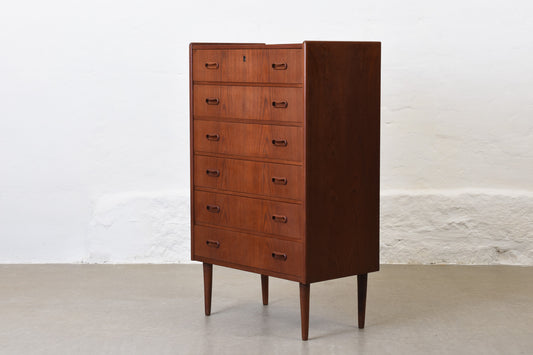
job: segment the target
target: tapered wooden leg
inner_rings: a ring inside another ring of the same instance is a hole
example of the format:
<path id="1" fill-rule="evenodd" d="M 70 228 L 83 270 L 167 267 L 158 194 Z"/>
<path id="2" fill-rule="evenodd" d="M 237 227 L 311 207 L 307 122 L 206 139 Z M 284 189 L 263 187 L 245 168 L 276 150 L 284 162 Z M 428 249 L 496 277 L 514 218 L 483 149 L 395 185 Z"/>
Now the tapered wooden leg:
<path id="1" fill-rule="evenodd" d="M 212 286 L 212 276 L 213 264 L 203 263 L 204 288 L 204 296 L 205 314 L 206 316 L 210 315 L 211 311 Z"/>
<path id="2" fill-rule="evenodd" d="M 269 280 L 267 275 L 261 275 L 262 296 L 263 305 L 268 305 L 269 287 L 269 283 L 268 282 Z"/>
<path id="3" fill-rule="evenodd" d="M 310 289 L 310 284 L 304 284 L 300 283 L 300 297 L 301 319 L 301 328 L 302 340 L 308 340 L 309 320 L 309 311 Z"/>
<path id="4" fill-rule="evenodd" d="M 358 327 L 363 330 L 365 323 L 365 312 L 366 306 L 367 284 L 367 274 L 357 275 L 358 295 Z"/>

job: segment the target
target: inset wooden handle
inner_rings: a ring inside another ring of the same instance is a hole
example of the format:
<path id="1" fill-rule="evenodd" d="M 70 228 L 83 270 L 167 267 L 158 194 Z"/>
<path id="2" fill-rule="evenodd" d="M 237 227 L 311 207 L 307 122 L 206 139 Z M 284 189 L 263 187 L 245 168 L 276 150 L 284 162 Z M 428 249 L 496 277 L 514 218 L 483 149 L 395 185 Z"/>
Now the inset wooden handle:
<path id="1" fill-rule="evenodd" d="M 287 146 L 288 143 L 287 140 L 283 139 L 284 140 L 278 140 L 274 139 L 273 141 L 272 139 L 272 144 L 276 146 Z"/>
<path id="2" fill-rule="evenodd" d="M 277 252 L 272 252 L 272 258 L 277 259 L 275 260 L 280 260 L 285 261 L 287 259 L 287 255 L 283 253 Z"/>
<path id="3" fill-rule="evenodd" d="M 283 177 L 272 177 L 272 181 L 274 184 L 285 185 L 287 184 L 287 178 Z"/>
<path id="4" fill-rule="evenodd" d="M 218 241 L 210 240 L 206 240 L 206 245 L 211 246 L 209 247 L 219 248 L 220 244 L 220 242 Z"/>
<path id="5" fill-rule="evenodd" d="M 219 177 L 220 175 L 220 171 L 218 170 L 207 169 L 206 172 L 207 175 L 210 176 L 215 177 Z"/>
<path id="6" fill-rule="evenodd" d="M 287 217 L 285 216 L 273 215 L 272 218 L 273 221 L 280 223 L 287 223 Z"/>
<path id="7" fill-rule="evenodd" d="M 205 63 L 205 68 L 210 69 L 217 69 L 219 68 L 219 64 L 216 62 L 209 62 Z"/>
<path id="8" fill-rule="evenodd" d="M 286 101 L 273 101 L 272 104 L 273 107 L 278 108 L 287 108 L 288 106 L 288 102 Z"/>
<path id="9" fill-rule="evenodd" d="M 206 98 L 206 103 L 209 105 L 218 105 L 219 103 L 219 99 L 217 98 Z"/>
<path id="10" fill-rule="evenodd" d="M 219 141 L 220 137 L 219 134 L 206 134 L 206 138 L 209 140 L 214 141 Z"/>
<path id="11" fill-rule="evenodd" d="M 220 211 L 220 207 L 217 205 L 207 205 L 206 208 L 208 212 L 215 213 L 219 213 Z"/>
<path id="12" fill-rule="evenodd" d="M 272 69 L 277 70 L 286 70 L 288 67 L 287 63 L 273 63 L 272 65 Z"/>

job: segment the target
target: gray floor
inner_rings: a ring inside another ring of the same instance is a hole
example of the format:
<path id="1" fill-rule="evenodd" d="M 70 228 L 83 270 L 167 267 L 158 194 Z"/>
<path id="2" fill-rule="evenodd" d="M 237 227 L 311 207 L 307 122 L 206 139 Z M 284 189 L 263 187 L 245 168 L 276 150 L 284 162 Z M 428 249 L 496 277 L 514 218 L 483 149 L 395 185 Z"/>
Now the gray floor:
<path id="1" fill-rule="evenodd" d="M 258 275 L 215 266 L 212 316 L 204 317 L 201 265 L 2 265 L 0 269 L 0 354 L 294 354 L 347 354 L 533 354 L 533 268 L 516 267 L 414 266 L 383 266 L 381 272 L 370 274 L 366 330 L 356 329 L 355 278 L 345 278 L 311 285 L 310 341 L 300 341 L 299 295 L 297 283 L 271 278 L 270 306 L 261 305 L 260 280 Z"/>

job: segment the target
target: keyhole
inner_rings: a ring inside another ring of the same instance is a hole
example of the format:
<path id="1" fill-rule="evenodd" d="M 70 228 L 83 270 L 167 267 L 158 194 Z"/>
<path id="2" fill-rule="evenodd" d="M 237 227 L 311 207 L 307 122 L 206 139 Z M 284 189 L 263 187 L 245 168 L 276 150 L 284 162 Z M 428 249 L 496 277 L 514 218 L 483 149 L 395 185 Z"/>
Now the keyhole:
<path id="1" fill-rule="evenodd" d="M 243 62 L 246 62 L 246 56 L 243 56 Z"/>

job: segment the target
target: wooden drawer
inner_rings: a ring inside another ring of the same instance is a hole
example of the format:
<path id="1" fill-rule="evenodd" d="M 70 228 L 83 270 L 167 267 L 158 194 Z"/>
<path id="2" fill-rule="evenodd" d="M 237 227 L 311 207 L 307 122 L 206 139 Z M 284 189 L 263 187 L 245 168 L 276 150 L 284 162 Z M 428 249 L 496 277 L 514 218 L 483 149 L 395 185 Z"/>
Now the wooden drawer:
<path id="1" fill-rule="evenodd" d="M 194 244 L 194 254 L 198 256 L 261 269 L 292 275 L 299 276 L 303 268 L 303 254 L 302 245 L 297 242 L 286 241 L 223 230 L 195 225 L 194 230 L 195 239 Z"/>
<path id="2" fill-rule="evenodd" d="M 194 85 L 194 116 L 200 116 L 263 120 L 279 121 L 288 122 L 303 122 L 303 88 L 258 87 L 201 85 Z"/>
<path id="3" fill-rule="evenodd" d="M 299 162 L 303 162 L 303 127 L 297 127 L 251 124 L 234 123 L 194 120 L 194 152 L 208 152 L 253 157 L 259 157 Z"/>
<path id="4" fill-rule="evenodd" d="M 239 82 L 264 83 L 303 83 L 303 57 L 301 49 L 228 49 L 226 50 L 193 50 L 193 81 Z"/>
<path id="5" fill-rule="evenodd" d="M 218 225 L 240 229 L 252 232 L 259 232 L 298 239 L 302 239 L 303 233 L 303 225 L 304 213 L 303 206 L 299 204 L 269 201 L 255 198 L 251 198 L 199 191 L 194 191 L 194 209 L 195 223 L 202 224 Z"/>
<path id="6" fill-rule="evenodd" d="M 252 161 L 235 159 L 210 157 L 197 155 L 194 159 L 194 183 L 195 187 L 206 187 L 238 192 L 248 193 L 281 198 L 288 198 L 302 201 L 304 197 L 304 171 L 302 166 L 256 162 Z"/>

